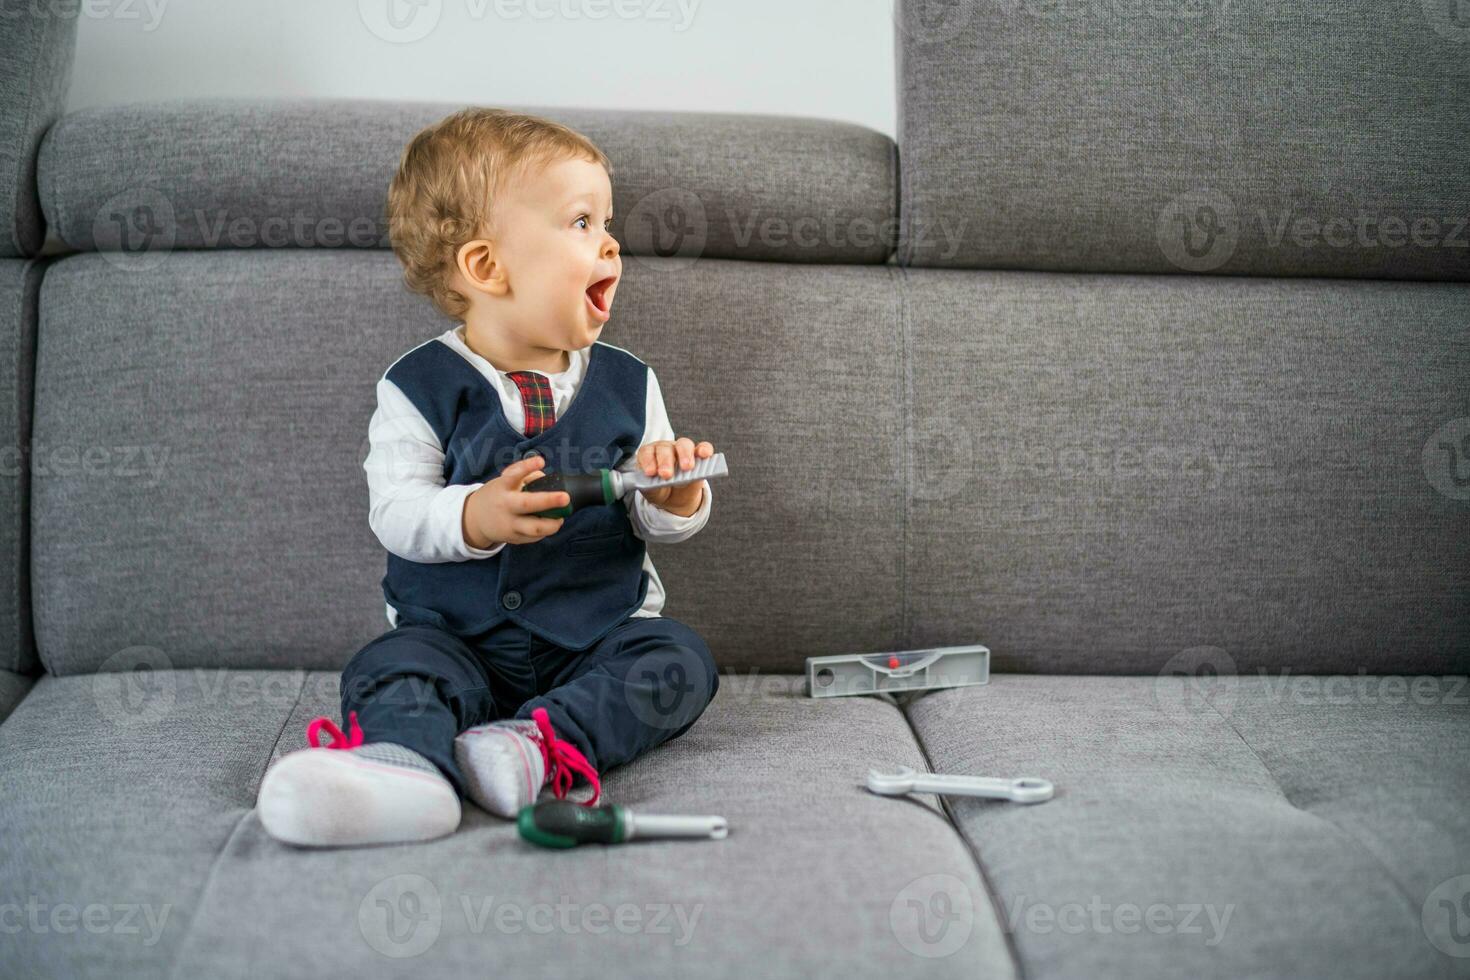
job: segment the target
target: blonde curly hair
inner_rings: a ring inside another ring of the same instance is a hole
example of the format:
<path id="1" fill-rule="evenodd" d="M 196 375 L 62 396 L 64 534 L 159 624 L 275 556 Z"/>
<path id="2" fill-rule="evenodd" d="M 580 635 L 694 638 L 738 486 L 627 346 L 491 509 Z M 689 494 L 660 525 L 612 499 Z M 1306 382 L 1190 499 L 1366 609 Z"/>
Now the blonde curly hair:
<path id="1" fill-rule="evenodd" d="M 404 269 L 404 278 L 409 290 L 426 295 L 447 318 L 460 321 L 469 308 L 469 300 L 451 286 L 456 252 L 466 242 L 492 235 L 494 203 L 508 182 L 529 167 L 565 158 L 583 158 L 600 164 L 611 174 L 609 159 L 589 138 L 565 126 L 537 116 L 494 108 L 471 107 L 459 111 L 417 133 L 406 145 L 388 191 L 387 212 L 391 244 Z"/>

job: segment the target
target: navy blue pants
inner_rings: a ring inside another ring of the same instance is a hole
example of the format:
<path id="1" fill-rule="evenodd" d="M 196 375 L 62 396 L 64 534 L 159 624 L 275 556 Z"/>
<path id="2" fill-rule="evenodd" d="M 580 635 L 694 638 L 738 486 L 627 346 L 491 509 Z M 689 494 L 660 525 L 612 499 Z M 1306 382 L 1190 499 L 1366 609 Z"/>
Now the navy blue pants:
<path id="1" fill-rule="evenodd" d="M 387 741 L 406 746 L 433 761 L 463 797 L 465 784 L 454 758 L 453 741 L 461 731 L 495 720 L 530 718 L 533 708 L 545 708 L 557 736 L 574 744 L 600 774 L 686 732 L 719 689 L 717 673 L 708 647 L 693 629 L 669 617 L 628 617 L 587 650 L 573 651 L 557 647 L 507 619 L 484 635 L 467 639 L 432 625 L 404 621 L 363 647 L 345 667 L 341 680 L 343 718 L 355 710 L 366 742 Z"/>

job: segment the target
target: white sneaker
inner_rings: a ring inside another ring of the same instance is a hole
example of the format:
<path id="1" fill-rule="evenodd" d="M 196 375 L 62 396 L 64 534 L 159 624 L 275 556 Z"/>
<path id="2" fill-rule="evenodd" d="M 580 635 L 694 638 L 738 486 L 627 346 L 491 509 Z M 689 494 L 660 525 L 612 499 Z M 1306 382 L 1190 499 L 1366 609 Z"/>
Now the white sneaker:
<path id="1" fill-rule="evenodd" d="M 515 819 L 521 809 L 535 802 L 544 786 L 551 782 L 555 796 L 563 799 L 575 773 L 585 775 L 595 791 L 587 805 L 594 805 L 600 793 L 598 775 L 574 745 L 555 737 L 544 708 L 533 711 L 533 720 L 505 720 L 467 730 L 455 740 L 456 759 L 465 781 L 467 796 L 489 813 L 508 819 Z"/>
<path id="2" fill-rule="evenodd" d="M 515 818 L 521 809 L 535 801 L 546 781 L 545 759 L 535 739 L 536 731 L 534 721 L 502 721 L 464 731 L 455 741 L 455 756 L 464 779 L 467 795 L 489 813 L 506 818 Z"/>
<path id="3" fill-rule="evenodd" d="M 423 841 L 447 835 L 458 827 L 462 811 L 457 792 L 435 765 L 423 756 L 395 743 L 338 744 L 328 747 L 314 747 L 287 754 L 268 770 L 258 790 L 257 812 L 265 830 L 275 839 L 301 846 L 339 846 Z"/>

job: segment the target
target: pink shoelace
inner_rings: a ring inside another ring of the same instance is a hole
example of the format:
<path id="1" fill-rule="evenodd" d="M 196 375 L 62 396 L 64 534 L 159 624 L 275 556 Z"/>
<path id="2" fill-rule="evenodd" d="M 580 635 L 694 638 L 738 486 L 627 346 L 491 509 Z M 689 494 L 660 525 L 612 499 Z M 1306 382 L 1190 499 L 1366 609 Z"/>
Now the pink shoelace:
<path id="1" fill-rule="evenodd" d="M 589 807 L 595 806 L 601 791 L 598 773 L 574 745 L 557 737 L 550 723 L 546 708 L 537 708 L 532 710 L 532 718 L 541 737 L 536 740 L 541 749 L 554 796 L 558 799 L 564 799 L 577 774 L 583 775 L 593 787 L 593 796 L 582 804 Z"/>
<path id="2" fill-rule="evenodd" d="M 321 732 L 324 728 L 333 741 L 324 748 L 345 750 L 355 748 L 363 744 L 363 734 L 357 720 L 356 711 L 349 713 L 349 735 L 345 735 L 335 722 L 326 717 L 318 717 L 309 723 L 307 729 L 307 740 L 312 747 L 322 747 L 319 742 Z"/>
<path id="3" fill-rule="evenodd" d="M 531 713 L 539 738 L 533 739 L 541 750 L 544 766 L 555 797 L 562 800 L 573 785 L 576 773 L 583 775 L 593 788 L 593 795 L 582 805 L 594 807 L 601 794 L 599 774 L 573 744 L 556 736 L 545 708 L 537 708 Z M 354 711 L 349 713 L 347 735 L 328 717 L 319 717 L 308 723 L 307 740 L 312 747 L 320 748 L 321 731 L 325 731 L 331 739 L 328 749 L 347 750 L 363 745 L 363 734 Z"/>

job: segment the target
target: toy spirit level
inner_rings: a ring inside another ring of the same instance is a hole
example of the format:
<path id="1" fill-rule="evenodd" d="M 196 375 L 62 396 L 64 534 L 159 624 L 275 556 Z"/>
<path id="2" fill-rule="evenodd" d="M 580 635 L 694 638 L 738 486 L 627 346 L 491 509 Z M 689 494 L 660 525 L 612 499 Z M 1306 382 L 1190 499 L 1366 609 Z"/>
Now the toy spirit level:
<path id="1" fill-rule="evenodd" d="M 807 689 L 809 696 L 816 698 L 961 687 L 988 683 L 990 651 L 984 645 L 968 645 L 895 652 L 810 657 L 806 659 Z"/>

